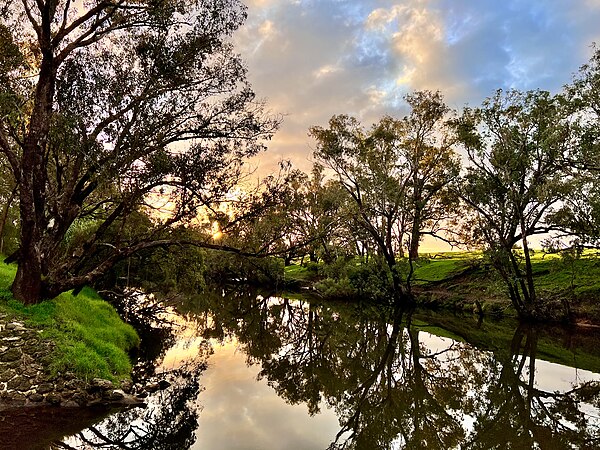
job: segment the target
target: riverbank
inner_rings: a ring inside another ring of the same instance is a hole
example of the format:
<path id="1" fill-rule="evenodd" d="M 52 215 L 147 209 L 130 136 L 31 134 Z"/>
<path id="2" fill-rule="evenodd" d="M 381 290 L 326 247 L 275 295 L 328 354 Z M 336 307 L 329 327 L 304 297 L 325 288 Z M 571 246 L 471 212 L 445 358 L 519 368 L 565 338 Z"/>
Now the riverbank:
<path id="1" fill-rule="evenodd" d="M 418 305 L 431 309 L 442 309 L 475 313 L 479 315 L 516 317 L 517 315 L 505 290 L 504 284 L 494 269 L 487 265 L 479 253 L 461 252 L 450 252 L 428 255 L 415 263 L 413 290 Z M 564 322 L 568 316 L 570 322 L 582 326 L 600 326 L 600 259 L 591 254 L 575 259 L 561 258 L 557 256 L 538 252 L 533 259 L 534 276 L 538 295 L 544 306 L 544 315 L 549 321 Z M 285 275 L 286 285 L 293 289 L 309 289 L 327 296 L 328 292 L 321 291 L 320 287 L 328 284 L 323 282 L 325 272 L 320 266 L 310 264 L 305 267 L 297 266 L 286 267 Z M 351 274 L 349 278 L 335 281 L 338 285 L 346 288 L 346 297 L 354 282 Z"/>
<path id="2" fill-rule="evenodd" d="M 452 253 L 437 255 L 437 259 L 423 260 L 415 273 L 416 281 L 414 289 L 418 304 L 425 307 L 435 309 L 439 308 L 472 312 L 479 315 L 518 317 L 509 298 L 504 284 L 496 271 L 481 259 L 470 254 Z M 565 322 L 581 326 L 600 326 L 600 260 L 594 254 L 577 259 L 568 260 L 539 252 L 533 259 L 533 271 L 537 294 L 543 309 L 543 314 L 548 322 Z"/>
<path id="3" fill-rule="evenodd" d="M 131 395 L 131 376 L 132 366 L 127 352 L 139 344 L 139 337 L 131 326 L 123 322 L 113 307 L 101 298 L 91 289 L 84 289 L 76 296 L 66 292 L 55 298 L 36 305 L 26 306 L 14 300 L 10 292 L 10 285 L 14 276 L 15 266 L 0 264 L 0 409 L 29 406 L 58 405 L 76 407 L 98 404 L 133 404 L 141 402 Z"/>

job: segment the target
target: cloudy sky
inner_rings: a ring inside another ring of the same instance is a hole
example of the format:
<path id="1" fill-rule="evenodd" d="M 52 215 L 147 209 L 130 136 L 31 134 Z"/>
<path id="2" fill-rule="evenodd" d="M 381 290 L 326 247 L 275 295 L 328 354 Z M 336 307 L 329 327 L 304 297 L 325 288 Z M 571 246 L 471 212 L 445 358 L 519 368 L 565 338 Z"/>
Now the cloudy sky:
<path id="1" fill-rule="evenodd" d="M 331 115 L 343 113 L 354 115 L 369 126 L 385 113 L 400 117 L 407 112 L 401 96 L 419 89 L 442 90 L 449 106 L 458 110 L 466 104 L 476 106 L 497 88 L 542 89 L 557 92 L 591 56 L 591 43 L 600 40 L 600 0 L 262 0 L 246 0 L 249 16 L 246 24 L 235 36 L 237 48 L 247 61 L 250 79 L 259 97 L 264 97 L 273 111 L 285 115 L 284 124 L 270 145 L 269 151 L 259 157 L 260 171 L 273 170 L 277 161 L 290 158 L 298 168 L 309 171 L 313 144 L 306 132 L 311 125 L 326 125 Z"/>

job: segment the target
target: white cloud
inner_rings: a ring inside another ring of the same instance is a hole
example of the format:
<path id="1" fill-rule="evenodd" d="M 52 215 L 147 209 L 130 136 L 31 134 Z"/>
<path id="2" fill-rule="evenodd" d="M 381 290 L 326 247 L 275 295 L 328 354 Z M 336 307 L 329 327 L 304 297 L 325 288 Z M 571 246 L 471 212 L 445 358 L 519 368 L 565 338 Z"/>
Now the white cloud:
<path id="1" fill-rule="evenodd" d="M 206 389 L 200 393 L 198 400 L 203 407 L 199 420 L 199 426 L 196 432 L 197 440 L 192 449 L 234 450 L 275 449 L 285 448 L 291 450 L 324 449 L 334 440 L 339 427 L 337 418 L 333 411 L 327 410 L 313 417 L 309 416 L 305 405 L 287 405 L 264 380 L 257 382 L 258 367 L 246 367 L 244 355 L 236 351 L 232 345 L 216 349 L 215 353 L 210 359 L 211 366 L 202 376 L 201 381 Z"/>
<path id="2" fill-rule="evenodd" d="M 367 126 L 384 114 L 401 115 L 406 112 L 402 97 L 407 92 L 420 89 L 441 89 L 451 107 L 460 108 L 466 103 L 476 105 L 499 88 L 515 87 L 521 89 L 543 88 L 555 91 L 571 80 L 571 74 L 590 57 L 590 43 L 600 40 L 600 0 L 509 0 L 502 2 L 487 0 L 318 0 L 254 0 L 250 3 L 248 24 L 236 35 L 237 46 L 248 61 L 250 79 L 260 97 L 267 97 L 272 110 L 288 115 L 281 131 L 270 144 L 270 154 L 260 156 L 263 162 L 270 164 L 283 158 L 294 159 L 301 168 L 308 170 L 311 151 L 307 131 L 311 125 L 325 125 L 332 114 L 345 113 L 358 116 Z"/>

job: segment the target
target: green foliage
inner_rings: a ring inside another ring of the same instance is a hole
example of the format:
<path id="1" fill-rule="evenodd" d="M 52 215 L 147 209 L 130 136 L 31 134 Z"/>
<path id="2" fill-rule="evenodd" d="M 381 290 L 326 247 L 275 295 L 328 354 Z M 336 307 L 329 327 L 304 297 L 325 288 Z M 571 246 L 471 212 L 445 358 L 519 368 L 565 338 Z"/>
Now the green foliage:
<path id="1" fill-rule="evenodd" d="M 566 110 L 562 107 L 561 98 L 544 91 L 521 92 L 514 90 L 506 92 L 500 90 L 476 109 L 466 108 L 460 118 L 453 122 L 457 137 L 466 150 L 470 164 L 461 184 L 460 195 L 474 217 L 470 238 L 485 248 L 486 256 L 503 279 L 514 306 L 521 316 L 531 318 L 539 314 L 540 303 L 532 273 L 532 265 L 527 239 L 531 236 L 547 232 L 549 213 L 563 201 L 572 187 L 565 159 L 568 154 L 568 139 L 570 131 Z M 517 244 L 523 247 L 522 253 L 515 248 Z"/>
<path id="2" fill-rule="evenodd" d="M 53 341 L 56 345 L 49 369 L 53 375 L 69 371 L 85 379 L 96 377 L 117 381 L 130 376 L 132 367 L 127 352 L 139 344 L 139 339 L 134 329 L 129 325 L 123 322 L 113 307 L 98 296 L 96 292 L 89 288 L 84 288 L 76 297 L 70 293 L 64 293 L 54 299 L 26 306 L 11 297 L 9 288 L 15 273 L 15 267 L 0 263 L 0 310 L 14 319 L 23 320 L 27 326 L 43 329 L 42 336 Z"/>
<path id="3" fill-rule="evenodd" d="M 326 278 L 314 286 L 324 296 L 330 298 L 359 298 L 386 302 L 391 299 L 393 286 L 390 271 L 385 262 L 372 257 L 368 262 L 357 258 L 339 258 L 333 263 L 323 267 L 322 272 Z"/>
<path id="4" fill-rule="evenodd" d="M 408 289 L 411 279 L 397 276 L 397 255 L 407 250 L 410 260 L 418 259 L 419 243 L 424 234 L 436 234 L 440 229 L 440 223 L 451 219 L 457 200 L 454 190 L 449 189 L 460 173 L 460 162 L 447 131 L 444 118 L 450 109 L 444 104 L 441 92 L 421 91 L 404 96 L 412 111 L 400 120 L 386 116 L 367 130 L 354 118 L 347 115 L 339 115 L 331 117 L 328 128 L 316 126 L 309 130 L 317 142 L 315 157 L 323 167 L 330 169 L 348 199 L 347 215 L 348 233 L 354 240 L 354 248 L 364 256 L 381 255 L 388 266 L 396 292 L 401 290 L 401 281 Z"/>
<path id="5" fill-rule="evenodd" d="M 246 79 L 246 68 L 229 39 L 246 19 L 246 8 L 239 0 L 218 0 L 206 2 L 139 2 L 114 4 L 96 0 L 83 4 L 42 0 L 31 7 L 11 2 L 0 16 L 0 170 L 9 183 L 0 186 L 0 202 L 18 185 L 17 202 L 22 215 L 17 275 L 11 292 L 23 303 L 34 303 L 96 281 L 120 261 L 148 247 L 174 245 L 182 242 L 164 242 L 165 230 L 178 226 L 186 227 L 200 215 L 232 200 L 230 195 L 242 177 L 242 161 L 265 149 L 264 143 L 277 128 L 281 119 L 267 112 L 263 101 L 257 100 Z M 10 223 L 19 223 L 11 213 Z"/>
<path id="6" fill-rule="evenodd" d="M 140 252 L 116 264 L 101 282 L 100 286 L 106 289 L 112 289 L 116 286 L 123 288 L 136 287 L 148 293 L 167 296 L 195 294 L 204 290 L 205 284 L 205 250 L 193 246 L 180 245 L 176 246 L 151 248 Z M 192 231 L 176 229 L 170 232 L 166 238 L 185 239 L 193 240 L 197 238 Z"/>

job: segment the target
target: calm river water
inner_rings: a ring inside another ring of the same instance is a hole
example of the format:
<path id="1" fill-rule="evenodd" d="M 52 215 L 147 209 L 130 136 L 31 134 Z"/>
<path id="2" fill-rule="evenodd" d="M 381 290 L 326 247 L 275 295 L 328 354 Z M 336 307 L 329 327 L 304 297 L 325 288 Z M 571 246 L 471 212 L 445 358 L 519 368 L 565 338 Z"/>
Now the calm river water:
<path id="1" fill-rule="evenodd" d="M 311 302 L 268 297 L 246 292 L 236 295 L 205 295 L 178 306 L 179 313 L 170 315 L 173 328 L 151 329 L 160 339 L 146 339 L 145 371 L 155 370 L 171 381 L 171 386 L 150 396 L 147 408 L 117 412 L 78 432 L 71 423 L 60 436 L 60 424 L 54 427 L 54 435 L 39 435 L 40 448 L 201 449 L 326 449 L 330 448 L 393 449 L 600 448 L 600 335 L 592 329 L 578 330 L 525 326 L 509 321 L 479 321 L 475 318 L 419 312 L 408 314 L 400 309 Z M 35 424 L 28 423 L 29 435 L 35 432 Z"/>

